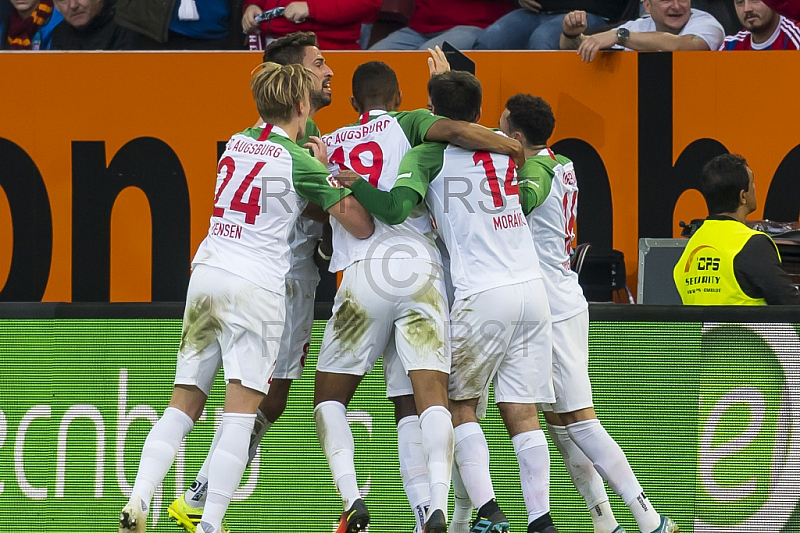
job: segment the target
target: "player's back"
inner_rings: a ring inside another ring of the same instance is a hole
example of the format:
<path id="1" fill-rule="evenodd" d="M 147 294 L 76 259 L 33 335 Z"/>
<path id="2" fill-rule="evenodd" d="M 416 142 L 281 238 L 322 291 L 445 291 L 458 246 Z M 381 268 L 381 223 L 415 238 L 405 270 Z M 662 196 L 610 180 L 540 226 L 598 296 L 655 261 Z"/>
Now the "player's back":
<path id="1" fill-rule="evenodd" d="M 550 190 L 543 203 L 531 211 L 527 216 L 544 277 L 554 321 L 573 315 L 585 309 L 587 305 L 576 273 L 570 269 L 570 258 L 575 231 L 578 196 L 578 186 L 573 163 L 568 158 L 554 154 L 548 147 L 528 160 L 519 172 L 522 186 L 531 186 L 524 181 L 530 177 L 538 177 L 551 180 Z"/>
<path id="2" fill-rule="evenodd" d="M 447 247 L 451 260 L 451 273 L 457 299 L 492 288 L 524 282 L 541 277 L 531 234 L 519 202 L 514 162 L 506 155 L 469 151 L 451 145 L 428 143 L 413 150 L 406 158 L 417 161 L 409 167 L 428 167 L 429 183 L 425 198 L 438 232 Z M 397 185 L 411 178 L 403 173 Z M 405 162 L 401 171 L 407 169 Z"/>
<path id="3" fill-rule="evenodd" d="M 340 128 L 323 138 L 328 150 L 329 168 L 334 171 L 347 168 L 354 171 L 380 190 L 389 191 L 397 180 L 399 166 L 403 157 L 412 147 L 422 143 L 427 129 L 437 118 L 425 110 L 417 110 L 409 112 L 390 112 L 377 110 L 361 115 L 358 123 Z M 367 239 L 356 239 L 335 220 L 331 220 L 334 250 L 330 265 L 330 271 L 343 270 L 354 262 L 365 259 L 400 258 L 418 257 L 439 263 L 438 251 L 433 243 L 434 238 L 427 211 L 424 206 L 415 208 L 405 222 L 393 226 L 376 219 L 373 235 Z"/>
<path id="4" fill-rule="evenodd" d="M 265 129 L 250 128 L 233 136 L 229 141 L 218 165 L 214 204 L 208 235 L 198 249 L 192 264 L 204 264 L 226 270 L 281 295 L 284 291 L 284 278 L 289 268 L 289 236 L 296 219 L 306 202 L 297 195 L 292 178 L 300 166 L 312 159 L 279 128 L 269 126 Z"/>

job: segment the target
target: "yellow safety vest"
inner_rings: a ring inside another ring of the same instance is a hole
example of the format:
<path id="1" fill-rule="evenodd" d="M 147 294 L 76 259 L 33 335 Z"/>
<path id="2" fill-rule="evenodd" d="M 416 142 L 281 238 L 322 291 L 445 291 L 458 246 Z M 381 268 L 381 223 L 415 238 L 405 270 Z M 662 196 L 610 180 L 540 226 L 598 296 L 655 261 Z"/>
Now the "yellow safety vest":
<path id="1" fill-rule="evenodd" d="M 690 239 L 673 272 L 675 283 L 684 305 L 766 305 L 764 298 L 752 298 L 744 292 L 737 281 L 734 271 L 734 259 L 753 235 L 760 233 L 735 220 L 706 220 Z"/>

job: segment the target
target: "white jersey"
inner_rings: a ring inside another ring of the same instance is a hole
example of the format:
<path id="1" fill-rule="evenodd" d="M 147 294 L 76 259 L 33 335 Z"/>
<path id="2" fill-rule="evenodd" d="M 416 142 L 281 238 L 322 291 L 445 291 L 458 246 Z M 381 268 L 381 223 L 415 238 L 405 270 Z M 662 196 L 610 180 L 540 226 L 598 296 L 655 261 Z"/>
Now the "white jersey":
<path id="1" fill-rule="evenodd" d="M 681 36 L 688 35 L 694 35 L 704 40 L 708 46 L 710 50 L 718 50 L 725 37 L 725 32 L 722 26 L 712 14 L 696 9 L 691 9 L 691 13 L 687 22 L 677 35 Z M 644 33 L 657 31 L 655 22 L 649 14 L 635 20 L 626 22 L 618 27 L 625 28 L 630 31 Z M 615 45 L 614 49 L 624 49 L 619 45 Z M 624 48 L 626 51 L 631 49 Z"/>
<path id="2" fill-rule="evenodd" d="M 314 261 L 314 257 L 318 243 L 322 236 L 323 223 L 304 217 L 298 217 L 289 236 L 289 244 L 291 249 L 290 262 L 290 269 L 286 277 L 298 280 L 320 280 L 319 271 Z"/>
<path id="3" fill-rule="evenodd" d="M 531 211 L 526 217 L 530 227 L 544 277 L 552 316 L 554 321 L 564 320 L 580 313 L 588 307 L 576 273 L 570 269 L 570 258 L 575 231 L 578 195 L 577 181 L 572 161 L 562 156 L 556 156 L 548 149 L 544 149 L 535 156 L 529 159 L 519 172 L 520 186 L 526 186 L 530 178 L 551 180 L 550 191 L 542 204 Z"/>
<path id="4" fill-rule="evenodd" d="M 438 234 L 444 242 L 450 255 L 450 270 L 457 300 L 492 288 L 525 282 L 542 277 L 531 233 L 520 205 L 516 182 L 515 166 L 509 156 L 484 152 L 475 152 L 440 143 L 428 143 L 412 150 L 403 161 L 397 185 L 410 187 L 424 197 L 433 218 Z"/>
<path id="5" fill-rule="evenodd" d="M 425 109 L 408 112 L 373 111 L 362 116 L 358 124 L 343 127 L 322 138 L 327 147 L 330 168 L 335 174 L 339 168 L 348 168 L 359 174 L 380 190 L 389 191 L 397 179 L 399 165 L 404 155 L 413 147 L 421 143 L 429 126 L 439 119 Z M 373 235 L 366 239 L 357 239 L 347 232 L 335 219 L 331 219 L 333 234 L 333 253 L 329 268 L 331 272 L 343 270 L 355 262 L 366 259 L 401 258 L 417 257 L 439 263 L 438 251 L 433 243 L 434 237 L 427 211 L 423 208 L 415 208 L 402 224 L 390 225 L 376 219 Z"/>
<path id="6" fill-rule="evenodd" d="M 193 265 L 204 264 L 228 271 L 266 289 L 281 295 L 285 293 L 285 277 L 289 268 L 289 235 L 307 200 L 311 200 L 327 209 L 348 193 L 336 185 L 323 165 L 294 143 L 282 129 L 268 124 L 265 128 L 250 128 L 233 136 L 229 141 L 219 162 L 213 212 L 207 237 L 201 243 L 193 260 Z"/>

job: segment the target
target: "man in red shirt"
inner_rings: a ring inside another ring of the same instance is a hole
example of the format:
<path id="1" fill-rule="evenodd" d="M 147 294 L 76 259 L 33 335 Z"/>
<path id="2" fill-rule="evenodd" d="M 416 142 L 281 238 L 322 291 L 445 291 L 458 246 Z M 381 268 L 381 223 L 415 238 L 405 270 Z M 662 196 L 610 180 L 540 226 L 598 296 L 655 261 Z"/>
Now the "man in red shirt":
<path id="1" fill-rule="evenodd" d="M 361 24 L 375 20 L 381 5 L 381 0 L 309 0 L 301 1 L 279 0 L 244 0 L 242 26 L 245 33 L 260 33 L 261 48 L 265 48 L 267 44 L 273 40 L 298 31 L 311 31 L 316 33 L 320 49 L 325 50 L 349 49 L 360 50 L 358 41 L 361 36 Z M 282 6 L 286 9 L 282 16 L 258 24 L 254 18 L 264 11 Z"/>
<path id="2" fill-rule="evenodd" d="M 517 4 L 511 0 L 416 0 L 414 12 L 409 21 L 408 26 L 394 32 L 371 47 L 372 50 L 411 50 L 432 48 L 446 40 L 458 49 L 466 50 L 471 49 L 484 29 L 515 8 Z"/>
<path id="3" fill-rule="evenodd" d="M 800 49 L 800 28 L 797 23 L 775 12 L 765 3 L 760 0 L 734 0 L 734 4 L 739 20 L 745 29 L 732 36 L 727 36 L 719 50 L 795 50 Z"/>

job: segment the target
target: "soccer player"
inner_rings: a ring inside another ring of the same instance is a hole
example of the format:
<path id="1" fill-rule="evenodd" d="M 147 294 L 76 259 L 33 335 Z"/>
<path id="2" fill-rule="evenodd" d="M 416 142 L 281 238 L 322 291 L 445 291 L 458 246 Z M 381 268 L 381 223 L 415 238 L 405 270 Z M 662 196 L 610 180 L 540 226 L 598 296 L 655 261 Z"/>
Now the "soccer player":
<path id="1" fill-rule="evenodd" d="M 377 219 L 396 223 L 403 220 L 424 199 L 451 259 L 450 269 L 455 290 L 455 302 L 450 313 L 452 352 L 452 366 L 449 384 L 450 407 L 455 428 L 455 460 L 471 500 L 479 507 L 479 518 L 473 528 L 473 532 L 507 532 L 509 523 L 495 500 L 489 469 L 488 447 L 476 415 L 477 403 L 492 381 L 499 408 L 517 453 L 530 525 L 528 531 L 555 531 L 549 515 L 549 457 L 545 437 L 538 423 L 536 403 L 554 400 L 550 378 L 551 352 L 550 317 L 541 276 L 532 239 L 519 203 L 514 162 L 507 156 L 486 151 L 473 151 L 442 143 L 426 143 L 411 150 L 403 159 L 398 180 L 390 191 L 379 191 L 363 180 L 345 182 Z M 473 122 L 479 119 L 482 97 L 480 82 L 466 72 L 446 72 L 432 77 L 428 86 L 433 112 L 453 119 Z M 385 208 L 407 198 L 395 214 Z"/>
<path id="2" fill-rule="evenodd" d="M 450 414 L 447 409 L 447 376 L 450 369 L 450 355 L 445 323 L 447 310 L 439 255 L 434 245 L 429 217 L 424 209 L 419 209 L 403 224 L 396 228 L 378 221 L 373 237 L 362 242 L 351 238 L 334 220 L 334 250 L 330 270 L 344 270 L 342 282 L 335 299 L 333 314 L 326 327 L 317 367 L 315 390 L 315 416 L 318 434 L 344 505 L 338 533 L 364 531 L 369 521 L 369 513 L 359 493 L 353 459 L 354 445 L 345 410 L 364 374 L 370 369 L 383 352 L 388 396 L 394 399 L 414 393 L 414 408 L 397 417 L 401 462 L 407 493 L 411 482 L 419 487 L 418 499 L 424 501 L 426 489 L 430 491 L 430 507 L 424 522 L 425 533 L 442 532 L 446 529 L 447 501 L 452 460 L 453 432 Z M 426 140 L 452 141 L 469 148 L 481 148 L 518 156 L 517 143 L 477 125 L 435 117 L 427 110 L 397 112 L 401 99 L 397 78 L 388 64 L 372 61 L 357 67 L 353 77 L 353 107 L 360 115 L 358 123 L 340 129 L 324 137 L 331 163 L 354 171 L 384 191 L 390 189 L 395 182 L 401 158 L 410 149 Z M 408 457 L 404 457 L 405 442 L 417 442 L 424 459 L 408 467 Z M 426 467 L 429 481 L 423 482 Z"/>
<path id="3" fill-rule="evenodd" d="M 500 128 L 507 135 L 520 141 L 525 148 L 527 161 L 520 171 L 520 196 L 537 252 L 553 320 L 553 379 L 556 401 L 544 409 L 549 432 L 561 453 L 574 484 L 586 501 L 592 515 L 595 533 L 623 532 L 613 517 L 601 479 L 595 473 L 594 468 L 631 510 L 642 532 L 674 533 L 678 531 L 677 525 L 669 518 L 658 514 L 644 492 L 621 449 L 599 422 L 593 407 L 591 387 L 588 374 L 588 307 L 576 274 L 569 267 L 577 207 L 578 189 L 573 163 L 566 157 L 555 154 L 546 146 L 556 124 L 550 105 L 541 99 L 524 93 L 509 98 L 500 120 Z"/>
<path id="4" fill-rule="evenodd" d="M 314 260 L 317 244 L 322 234 L 322 223 L 307 217 L 298 217 L 289 236 L 289 244 L 291 249 L 290 264 L 285 283 L 286 320 L 275 367 L 267 394 L 258 409 L 248 454 L 248 464 L 252 461 L 265 434 L 281 415 L 285 409 L 292 381 L 301 377 L 310 341 L 314 312 L 315 291 L 320 278 Z M 310 93 L 309 98 L 311 106 L 305 128 L 305 136 L 297 141 L 298 145 L 303 146 L 310 141 L 310 136 L 319 136 L 319 131 L 312 118 L 317 111 L 331 103 L 330 81 L 333 73 L 318 48 L 315 34 L 310 32 L 297 32 L 273 41 L 264 52 L 264 61 L 283 65 L 301 64 L 315 74 L 318 79 L 317 86 Z M 209 459 L 221 432 L 217 431 L 206 459 L 195 480 L 187 491 L 172 503 L 168 509 L 169 516 L 190 533 L 194 533 L 202 515 L 208 484 Z"/>
<path id="5" fill-rule="evenodd" d="M 173 462 L 180 445 L 201 414 L 219 366 L 223 365 L 227 387 L 220 434 L 210 459 L 208 495 L 199 527 L 204 533 L 219 533 L 222 519 L 245 468 L 257 410 L 269 387 L 268 380 L 274 367 L 285 316 L 285 276 L 289 268 L 289 235 L 294 222 L 308 201 L 316 202 L 358 238 L 369 238 L 374 228 L 371 217 L 331 176 L 325 167 L 294 142 L 303 135 L 310 107 L 309 95 L 320 81 L 303 66 L 266 63 L 251 79 L 251 88 L 264 128 L 249 128 L 231 138 L 219 163 L 215 198 L 209 232 L 196 253 L 188 292 L 173 393 L 169 406 L 146 438 L 132 495 L 119 517 L 119 533 L 144 533 L 151 499 Z M 320 139 L 314 139 L 312 148 L 321 160 L 326 158 Z"/>

